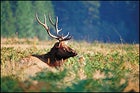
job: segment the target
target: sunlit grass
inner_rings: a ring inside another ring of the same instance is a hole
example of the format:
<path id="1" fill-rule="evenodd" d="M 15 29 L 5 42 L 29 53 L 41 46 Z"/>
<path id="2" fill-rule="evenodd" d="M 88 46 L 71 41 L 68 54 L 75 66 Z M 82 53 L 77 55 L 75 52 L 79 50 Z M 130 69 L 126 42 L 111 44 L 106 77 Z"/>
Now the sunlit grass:
<path id="1" fill-rule="evenodd" d="M 118 44 L 112 43 L 114 44 L 97 42 L 89 43 L 84 41 L 78 42 L 73 41 L 69 41 L 68 45 L 73 48 L 78 52 L 78 56 L 71 58 L 68 59 L 61 68 L 56 69 L 55 73 L 47 69 L 41 72 L 36 74 L 36 76 L 32 77 L 30 77 L 27 79 L 24 78 L 24 74 L 22 72 L 23 69 L 20 69 L 18 64 L 19 60 L 20 60 L 33 54 L 43 54 L 48 52 L 52 47 L 56 41 L 41 41 L 32 39 L 18 39 L 13 38 L 11 39 L 1 39 L 1 78 L 2 80 L 1 91 L 36 91 L 40 92 L 47 91 L 52 91 L 52 92 L 56 91 L 73 92 L 73 91 L 84 92 L 99 91 L 97 92 L 110 91 L 131 91 L 131 92 L 135 91 L 139 92 L 139 44 Z M 28 68 L 29 67 L 24 67 L 24 69 Z"/>

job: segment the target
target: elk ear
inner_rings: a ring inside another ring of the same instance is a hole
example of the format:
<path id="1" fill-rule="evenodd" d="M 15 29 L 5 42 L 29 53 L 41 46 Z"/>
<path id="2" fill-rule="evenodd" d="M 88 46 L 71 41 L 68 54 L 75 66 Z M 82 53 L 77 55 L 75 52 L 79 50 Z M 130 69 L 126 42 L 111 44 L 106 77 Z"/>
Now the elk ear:
<path id="1" fill-rule="evenodd" d="M 55 48 L 62 48 L 62 46 L 61 42 L 59 42 L 55 44 Z"/>
<path id="2" fill-rule="evenodd" d="M 63 43 L 61 42 L 60 42 L 58 47 L 61 48 L 63 47 Z"/>
<path id="3" fill-rule="evenodd" d="M 62 48 L 66 46 L 65 43 L 66 42 L 60 42 L 58 46 L 58 48 Z"/>

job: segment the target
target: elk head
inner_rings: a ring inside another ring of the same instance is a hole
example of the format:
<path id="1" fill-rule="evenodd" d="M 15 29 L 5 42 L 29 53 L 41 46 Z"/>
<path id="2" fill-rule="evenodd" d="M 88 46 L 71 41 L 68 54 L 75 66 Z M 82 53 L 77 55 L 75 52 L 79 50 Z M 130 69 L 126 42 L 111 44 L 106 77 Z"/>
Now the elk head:
<path id="1" fill-rule="evenodd" d="M 49 64 L 47 65 L 54 66 L 60 66 L 61 64 L 61 62 L 62 64 L 64 60 L 70 57 L 73 57 L 77 55 L 76 51 L 71 48 L 68 46 L 67 46 L 65 42 L 71 39 L 72 37 L 68 32 L 68 34 L 64 36 L 59 34 L 60 31 L 62 31 L 62 29 L 59 30 L 58 27 L 58 17 L 56 17 L 56 22 L 54 23 L 51 18 L 49 14 L 49 19 L 50 23 L 54 26 L 56 33 L 56 35 L 53 35 L 50 31 L 49 25 L 48 27 L 46 21 L 46 17 L 44 14 L 44 23 L 41 22 L 38 17 L 36 13 L 36 18 L 39 24 L 43 26 L 47 32 L 49 36 L 59 41 L 55 43 L 53 47 L 50 51 L 51 52 L 49 52 L 42 57 L 40 58 L 45 58 L 47 61 L 48 62 L 44 61 Z"/>

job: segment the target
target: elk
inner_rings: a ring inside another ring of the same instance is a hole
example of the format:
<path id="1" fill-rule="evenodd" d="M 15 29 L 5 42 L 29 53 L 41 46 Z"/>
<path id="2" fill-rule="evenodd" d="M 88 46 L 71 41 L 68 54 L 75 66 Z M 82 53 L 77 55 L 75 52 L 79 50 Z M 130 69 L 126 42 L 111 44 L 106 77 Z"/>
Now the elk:
<path id="1" fill-rule="evenodd" d="M 54 67 L 61 66 L 65 61 L 67 59 L 70 57 L 73 57 L 77 55 L 76 51 L 71 48 L 68 46 L 67 45 L 65 42 L 71 39 L 72 37 L 69 33 L 68 31 L 67 35 L 64 36 L 59 34 L 60 31 L 62 31 L 62 29 L 58 29 L 58 17 L 56 17 L 56 22 L 53 22 L 50 16 L 51 15 L 48 15 L 49 19 L 49 20 L 51 24 L 55 29 L 56 35 L 53 35 L 50 31 L 50 29 L 46 22 L 46 15 L 44 15 L 44 23 L 41 22 L 37 14 L 36 15 L 36 19 L 38 23 L 44 27 L 50 37 L 55 39 L 58 40 L 51 49 L 50 52 L 47 53 L 42 55 L 32 55 L 38 58 L 49 65 L 49 66 Z"/>

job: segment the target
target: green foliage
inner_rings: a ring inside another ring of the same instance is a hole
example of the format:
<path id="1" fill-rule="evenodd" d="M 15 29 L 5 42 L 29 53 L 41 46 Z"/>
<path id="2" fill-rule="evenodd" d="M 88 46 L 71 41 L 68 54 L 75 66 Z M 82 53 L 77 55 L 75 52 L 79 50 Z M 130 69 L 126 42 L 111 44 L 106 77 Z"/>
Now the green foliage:
<path id="1" fill-rule="evenodd" d="M 51 1 L 35 1 L 37 2 L 33 2 L 32 8 L 34 9 L 32 9 L 34 12 L 32 17 L 34 20 L 33 27 L 33 29 L 34 27 L 33 32 L 35 32 L 35 36 L 36 36 L 40 39 L 42 40 L 47 39 L 48 39 L 48 35 L 42 26 L 39 25 L 35 19 L 35 14 L 37 13 L 39 17 L 39 18 L 43 23 L 44 21 L 44 13 L 47 17 L 49 13 L 52 17 L 53 20 L 54 16 L 54 12 L 53 7 Z M 48 26 L 51 27 L 48 20 L 46 20 Z"/>
<path id="2" fill-rule="evenodd" d="M 28 51 L 23 51 L 20 49 L 16 49 L 13 47 L 7 47 L 9 48 L 4 47 L 4 49 L 3 47 L 1 52 L 3 55 L 2 59 L 1 57 L 2 64 L 6 64 L 4 63 L 6 59 L 6 61 L 11 61 L 11 62 L 15 61 L 19 61 L 18 60 L 31 54 L 35 52 L 33 51 L 37 50 L 33 48 L 34 49 L 30 49 L 30 48 L 26 50 Z"/>
<path id="3" fill-rule="evenodd" d="M 16 31 L 14 23 L 15 22 L 15 18 L 13 17 L 13 13 L 11 7 L 11 3 L 10 5 L 9 1 L 2 1 L 1 4 L 1 35 L 4 37 L 14 37 L 15 33 L 15 29 Z"/>
<path id="4" fill-rule="evenodd" d="M 98 81 L 91 79 L 87 79 L 85 80 L 81 80 L 76 83 L 77 84 L 74 83 L 71 87 L 67 87 L 65 90 L 65 91 L 72 92 L 91 92 L 95 91 L 98 92 L 96 91 L 100 92 L 98 91 L 100 90 L 96 89 L 102 87 L 99 83 Z"/>
<path id="5" fill-rule="evenodd" d="M 19 1 L 18 3 L 17 1 L 17 6 L 18 4 L 17 9 L 15 14 L 16 18 L 16 24 L 15 22 L 16 28 L 17 33 L 18 31 L 18 36 L 19 38 L 24 37 L 24 38 L 27 37 L 33 37 L 34 35 L 32 34 L 35 34 L 31 32 L 33 32 L 33 18 L 31 10 L 32 10 L 31 1 L 26 2 L 28 1 Z"/>
<path id="6" fill-rule="evenodd" d="M 123 92 L 125 88 L 129 86 L 130 80 L 134 82 L 138 82 L 139 77 L 139 73 L 138 69 L 139 65 L 139 55 L 138 48 L 140 48 L 136 45 L 129 45 L 109 44 L 97 43 L 94 45 L 95 44 L 76 43 L 76 42 L 70 47 L 72 47 L 79 51 L 77 56 L 73 58 L 69 58 L 64 64 L 62 67 L 55 69 L 55 71 L 51 71 L 51 70 L 47 68 L 42 71 L 37 73 L 36 76 L 29 77 L 29 78 L 22 82 L 18 75 L 22 74 L 18 72 L 20 71 L 15 69 L 17 68 L 12 68 L 16 71 L 14 72 L 10 71 L 10 66 L 11 68 L 12 64 L 8 64 L 8 62 L 14 63 L 23 58 L 32 54 L 40 54 L 48 52 L 48 49 L 38 49 L 34 47 L 25 49 L 26 50 L 22 50 L 22 48 L 7 47 L 2 47 L 1 50 L 1 66 L 2 70 L 1 83 L 1 88 L 2 92 L 13 92 L 17 91 L 32 92 L 38 91 L 39 92 Z M 134 83 L 133 89 L 139 85 L 135 83 Z M 86 45 L 81 47 L 80 51 L 78 46 L 83 45 Z M 89 50 L 91 51 L 86 51 Z M 17 74 L 14 73 L 16 72 Z"/>
<path id="7" fill-rule="evenodd" d="M 32 77 L 34 81 L 35 80 L 47 82 L 52 82 L 56 83 L 56 82 L 61 80 L 62 79 L 66 76 L 66 72 L 68 71 L 65 70 L 61 72 L 51 72 L 46 69 L 46 70 L 43 71 L 39 73 L 37 73 L 36 77 Z"/>
<path id="8" fill-rule="evenodd" d="M 9 76 L 6 77 L 2 77 L 1 80 L 2 84 L 1 82 L 1 92 L 21 92 L 24 90 L 20 88 L 17 80 L 14 79 Z"/>
<path id="9" fill-rule="evenodd" d="M 66 1 L 61 1 L 59 2 L 53 1 L 54 8 L 55 10 L 55 14 L 56 14 L 62 18 L 62 23 L 64 27 L 65 31 L 67 31 L 71 32 L 76 40 L 85 40 L 91 42 L 92 42 L 95 40 L 101 41 L 104 42 L 114 42 L 121 43 L 123 40 L 123 43 L 139 43 L 139 25 L 138 27 L 139 23 L 139 5 L 138 1 L 116 1 L 118 2 L 112 1 L 78 1 L 80 2 L 73 1 L 69 1 L 69 3 Z"/>
<path id="10" fill-rule="evenodd" d="M 1 1 L 1 36 L 4 37 L 10 37 L 29 38 L 38 37 L 39 39 L 44 40 L 49 39 L 49 38 L 46 32 L 43 27 L 38 24 L 35 18 L 35 14 L 38 13 L 39 17 L 43 23 L 45 13 L 47 17 L 50 13 L 53 19 L 57 16 L 60 18 L 59 21 L 59 26 L 63 28 L 63 34 L 70 32 L 74 39 L 79 40 L 84 40 L 92 42 L 96 40 L 104 42 L 131 43 L 139 43 L 139 24 L 138 26 L 139 22 L 138 20 L 139 16 L 138 10 L 139 12 L 139 5 L 138 1 L 129 1 L 117 2 L 111 1 L 106 2 L 102 1 L 78 1 L 80 2 L 72 1 L 68 1 L 70 2 L 64 1 Z M 49 25 L 48 18 L 47 19 L 47 23 L 51 30 L 52 30 L 52 26 Z"/>
<path id="11" fill-rule="evenodd" d="M 39 25 L 35 19 L 35 14 L 38 13 L 42 15 L 42 16 L 39 15 L 42 20 L 43 18 L 42 22 L 44 22 L 44 15 L 42 14 L 46 14 L 48 15 L 49 13 L 54 17 L 53 7 L 51 1 L 2 1 L 1 4 L 1 22 L 2 26 L 1 27 L 1 33 L 2 37 L 14 37 L 25 38 L 29 38 L 38 37 L 40 39 L 48 39 L 48 35 L 47 34 L 45 30 L 44 32 L 44 28 Z"/>
<path id="12" fill-rule="evenodd" d="M 103 82 L 92 79 L 87 79 L 85 80 L 81 80 L 77 82 L 77 83 L 72 85 L 71 87 L 67 87 L 65 90 L 65 91 L 72 92 L 94 92 L 92 91 L 97 92 L 110 92 L 119 91 L 117 92 L 122 91 L 122 89 L 126 87 L 127 84 L 125 84 L 118 86 L 114 85 L 115 83 L 113 79 L 111 80 L 105 79 L 101 81 Z M 112 83 L 110 85 L 112 86 L 108 86 L 109 83 Z"/>

